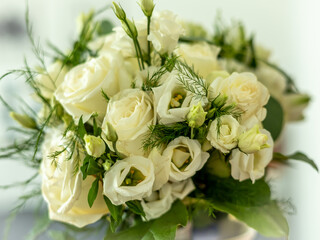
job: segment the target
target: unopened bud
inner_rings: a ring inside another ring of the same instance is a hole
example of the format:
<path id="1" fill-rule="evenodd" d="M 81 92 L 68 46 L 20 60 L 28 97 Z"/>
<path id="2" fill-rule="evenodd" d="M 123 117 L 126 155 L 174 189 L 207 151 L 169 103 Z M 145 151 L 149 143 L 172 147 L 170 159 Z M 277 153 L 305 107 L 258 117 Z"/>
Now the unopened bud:
<path id="1" fill-rule="evenodd" d="M 37 125 L 34 119 L 33 119 L 27 115 L 24 115 L 13 112 L 10 112 L 10 117 L 17 122 L 22 126 L 26 128 L 32 129 L 36 129 L 37 127 Z"/>
<path id="2" fill-rule="evenodd" d="M 99 137 L 94 136 L 90 135 L 86 135 L 84 136 L 85 146 L 86 150 L 89 155 L 94 157 L 97 158 L 101 156 L 101 155 L 105 153 L 105 144 L 103 140 Z"/>
<path id="3" fill-rule="evenodd" d="M 251 128 L 250 130 L 243 133 L 239 136 L 239 141 L 238 146 L 240 150 L 248 154 L 256 152 L 262 149 L 270 147 L 267 143 L 268 138 L 269 137 L 265 134 L 260 133 L 258 124 Z"/>
<path id="4" fill-rule="evenodd" d="M 122 21 L 126 19 L 126 14 L 122 7 L 117 4 L 118 3 L 113 2 L 113 4 L 112 8 L 114 12 L 118 19 L 120 19 Z"/>
<path id="5" fill-rule="evenodd" d="M 152 15 L 155 5 L 153 1 L 154 0 L 140 0 L 139 3 L 140 6 L 145 16 L 150 17 Z"/>
<path id="6" fill-rule="evenodd" d="M 190 127 L 194 128 L 198 128 L 203 125 L 204 121 L 205 123 L 205 117 L 206 119 L 207 112 L 204 111 L 203 108 L 201 104 L 201 102 L 200 101 L 197 105 L 193 105 L 193 106 L 190 110 L 187 116 L 187 120 L 189 124 Z"/>
<path id="7" fill-rule="evenodd" d="M 217 150 L 213 152 L 212 153 L 206 164 L 206 169 L 209 174 L 217 176 L 221 178 L 226 178 L 230 177 L 231 173 L 231 167 L 229 163 L 225 160 L 225 156 L 220 152 Z"/>
<path id="8" fill-rule="evenodd" d="M 125 20 L 127 21 L 121 21 L 122 26 L 124 30 L 130 38 L 135 39 L 133 38 L 137 38 L 138 34 L 137 29 L 134 23 L 128 19 Z"/>
<path id="9" fill-rule="evenodd" d="M 113 127 L 109 122 L 105 122 L 104 127 L 103 125 L 102 129 L 106 136 L 106 138 L 108 141 L 115 142 L 118 140 L 118 136 L 115 129 Z"/>

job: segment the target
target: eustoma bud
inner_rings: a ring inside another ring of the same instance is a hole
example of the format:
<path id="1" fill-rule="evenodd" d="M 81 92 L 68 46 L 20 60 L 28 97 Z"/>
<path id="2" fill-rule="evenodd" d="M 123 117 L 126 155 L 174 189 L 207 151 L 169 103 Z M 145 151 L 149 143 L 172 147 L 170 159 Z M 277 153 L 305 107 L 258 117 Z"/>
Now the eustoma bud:
<path id="1" fill-rule="evenodd" d="M 126 14 L 122 7 L 117 4 L 118 3 L 113 2 L 113 6 L 112 8 L 115 14 L 119 20 L 124 21 L 126 18 Z"/>
<path id="2" fill-rule="evenodd" d="M 256 124 L 255 126 L 248 131 L 247 131 L 243 133 L 239 136 L 239 141 L 238 146 L 240 150 L 248 154 L 256 152 L 262 149 L 270 147 L 267 143 L 268 138 L 266 134 L 264 134 L 260 133 L 258 124 L 257 126 Z"/>
<path id="3" fill-rule="evenodd" d="M 146 17 L 151 17 L 152 14 L 154 9 L 155 5 L 153 1 L 154 0 L 140 0 L 139 3 L 140 6 L 143 12 Z"/>
<path id="4" fill-rule="evenodd" d="M 113 127 L 109 122 L 106 122 L 102 129 L 105 134 L 108 141 L 115 142 L 118 140 L 118 136 L 115 129 Z"/>
<path id="5" fill-rule="evenodd" d="M 19 114 L 14 112 L 10 112 L 10 117 L 17 122 L 22 126 L 26 128 L 32 129 L 36 129 L 37 127 L 36 122 L 30 117 L 26 115 Z"/>
<path id="6" fill-rule="evenodd" d="M 105 151 L 105 144 L 103 140 L 99 137 L 97 137 L 90 135 L 86 135 L 84 136 L 85 146 L 86 150 L 89 155 L 97 158 L 101 156 Z"/>
<path id="7" fill-rule="evenodd" d="M 190 110 L 187 116 L 187 120 L 189 124 L 190 127 L 194 128 L 198 128 L 203 125 L 204 121 L 205 123 L 205 117 L 206 119 L 207 112 L 204 111 L 202 107 L 201 103 L 200 101 L 197 105 L 193 105 L 193 106 Z"/>

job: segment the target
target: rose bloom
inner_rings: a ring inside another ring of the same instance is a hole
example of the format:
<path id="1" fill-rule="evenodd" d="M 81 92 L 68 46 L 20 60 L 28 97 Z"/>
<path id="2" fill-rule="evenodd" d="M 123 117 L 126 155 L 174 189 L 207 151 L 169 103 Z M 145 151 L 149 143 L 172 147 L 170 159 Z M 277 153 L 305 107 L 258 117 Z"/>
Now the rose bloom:
<path id="1" fill-rule="evenodd" d="M 251 154 L 247 154 L 242 152 L 238 149 L 233 150 L 230 158 L 231 170 L 231 174 L 233 178 L 238 180 L 243 181 L 250 178 L 253 183 L 258 179 L 264 176 L 266 166 L 269 164 L 273 157 L 273 149 L 274 145 L 272 137 L 270 133 L 266 130 L 262 128 L 261 133 L 265 134 L 268 138 L 267 143 L 270 147 L 261 150 Z"/>
<path id="2" fill-rule="evenodd" d="M 238 121 L 236 119 L 229 115 L 224 115 L 220 117 L 220 129 L 218 129 L 218 119 L 215 119 L 211 124 L 208 132 L 207 139 L 211 144 L 213 147 L 219 150 L 224 153 L 228 153 L 231 149 L 237 146 L 239 134 L 240 134 L 240 125 Z"/>
<path id="3" fill-rule="evenodd" d="M 145 92 L 141 90 L 137 89 L 127 89 L 120 92 L 116 95 L 110 99 L 107 109 L 105 118 L 102 127 L 103 129 L 107 121 L 113 126 L 116 131 L 118 135 L 117 147 L 120 152 L 129 156 L 131 154 L 144 155 L 144 152 L 142 148 L 142 141 L 145 134 L 148 130 L 148 126 L 154 123 L 154 117 L 153 102 L 150 96 Z M 112 147 L 110 143 L 108 144 Z"/>
<path id="4" fill-rule="evenodd" d="M 141 156 L 132 156 L 116 162 L 109 171 L 105 173 L 104 179 L 103 194 L 107 196 L 114 205 L 119 205 L 123 204 L 128 201 L 135 200 L 140 200 L 151 195 L 155 177 L 154 176 L 154 166 L 151 160 L 148 159 Z"/>
<path id="5" fill-rule="evenodd" d="M 209 157 L 209 153 L 202 151 L 200 143 L 196 140 L 190 139 L 186 137 L 180 136 L 169 143 L 166 149 L 164 150 L 162 155 L 169 158 L 169 163 L 171 167 L 169 175 L 170 177 L 170 181 L 175 182 L 181 181 L 191 177 L 199 170 L 203 167 Z"/>
<path id="6" fill-rule="evenodd" d="M 57 99 L 68 113 L 77 121 L 78 121 L 82 115 L 84 122 L 88 121 L 92 114 L 98 113 L 100 119 L 103 119 L 107 105 L 107 103 L 101 92 L 102 89 L 109 97 L 111 97 L 123 89 L 129 88 L 132 80 L 124 65 L 123 59 L 119 53 L 110 50 L 109 53 L 97 58 L 93 58 L 83 64 L 81 64 L 71 69 L 65 77 L 64 81 L 55 92 L 55 95 Z"/>
<path id="7" fill-rule="evenodd" d="M 209 75 L 212 71 L 220 69 L 217 59 L 218 54 L 220 50 L 220 48 L 209 44 L 205 42 L 201 42 L 197 43 L 191 44 L 186 44 L 182 43 L 174 52 L 190 66 L 193 66 L 196 73 L 205 78 Z"/>
<path id="8" fill-rule="evenodd" d="M 241 116 L 241 125 L 244 125 L 249 128 L 253 127 L 254 125 L 263 121 L 266 115 L 266 110 L 262 107 L 267 104 L 270 96 L 267 88 L 263 84 L 259 82 L 254 74 L 246 72 L 244 73 L 238 73 L 234 72 L 229 77 L 225 78 L 219 77 L 213 81 L 209 88 L 210 93 L 210 97 L 213 98 L 221 94 L 225 94 L 228 98 L 228 103 L 235 103 L 238 108 L 244 112 Z"/>
<path id="9" fill-rule="evenodd" d="M 102 191 L 102 184 L 99 188 L 97 197 L 92 207 L 89 207 L 87 197 L 92 184 L 95 179 L 93 176 L 89 176 L 83 181 L 81 171 L 74 172 L 78 160 L 82 161 L 83 155 L 75 153 L 69 161 L 68 156 L 68 151 L 65 151 L 57 156 L 55 160 L 56 164 L 53 163 L 53 159 L 49 156 L 57 151 L 61 151 L 67 144 L 63 138 L 63 129 L 57 128 L 55 129 L 50 129 L 46 136 L 42 147 L 43 151 L 43 160 L 41 164 L 42 186 L 42 193 L 45 200 L 48 204 L 49 212 L 49 218 L 53 220 L 64 222 L 81 228 L 87 225 L 98 221 L 102 216 L 107 214 L 108 210 L 103 198 Z"/>

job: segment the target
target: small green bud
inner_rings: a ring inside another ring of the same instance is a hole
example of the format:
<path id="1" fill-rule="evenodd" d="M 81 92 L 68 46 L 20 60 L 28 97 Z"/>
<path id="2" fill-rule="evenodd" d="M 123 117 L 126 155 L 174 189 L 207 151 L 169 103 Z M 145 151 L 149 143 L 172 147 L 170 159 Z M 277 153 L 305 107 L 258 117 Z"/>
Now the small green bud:
<path id="1" fill-rule="evenodd" d="M 151 17 L 154 9 L 155 5 L 153 1 L 154 0 L 140 0 L 139 3 L 140 6 L 143 12 L 146 17 Z"/>
<path id="2" fill-rule="evenodd" d="M 205 167 L 208 173 L 219 177 L 222 178 L 226 178 L 230 177 L 231 173 L 231 167 L 229 163 L 225 161 L 225 156 L 217 150 L 212 153 L 207 162 Z"/>
<path id="3" fill-rule="evenodd" d="M 265 134 L 260 133 L 258 124 L 255 125 L 255 126 L 248 131 L 247 131 L 243 133 L 239 136 L 239 141 L 238 146 L 240 150 L 248 154 L 256 152 L 262 149 L 270 147 L 267 143 L 268 138 L 269 137 Z"/>
<path id="4" fill-rule="evenodd" d="M 84 136 L 85 146 L 86 150 L 89 155 L 94 157 L 97 158 L 101 156 L 101 155 L 105 153 L 105 149 L 106 149 L 104 141 L 99 137 L 94 136 L 90 135 L 86 135 Z"/>
<path id="5" fill-rule="evenodd" d="M 202 106 L 200 101 L 197 105 L 193 105 L 189 112 L 187 116 L 187 120 L 189 124 L 190 127 L 194 128 L 198 128 L 202 126 L 205 121 L 205 119 L 207 114 L 208 113 L 204 111 Z"/>
<path id="6" fill-rule="evenodd" d="M 137 38 L 138 34 L 137 29 L 134 23 L 128 19 L 125 20 L 127 21 L 121 21 L 122 26 L 124 30 L 130 38 L 134 39 Z"/>
<path id="7" fill-rule="evenodd" d="M 37 127 L 37 125 L 34 119 L 33 119 L 27 115 L 15 113 L 16 112 L 10 112 L 10 117 L 17 122 L 22 126 L 26 128 L 32 129 L 36 129 Z"/>
<path id="8" fill-rule="evenodd" d="M 118 19 L 120 19 L 122 21 L 126 19 L 126 14 L 122 7 L 117 4 L 118 3 L 113 2 L 113 4 L 112 8 L 114 12 Z"/>
<path id="9" fill-rule="evenodd" d="M 214 99 L 213 104 L 218 107 L 221 107 L 226 104 L 228 97 L 225 95 L 220 94 Z"/>
<path id="10" fill-rule="evenodd" d="M 109 122 L 105 122 L 104 126 L 102 126 L 102 129 L 105 134 L 108 141 L 115 142 L 118 140 L 118 136 L 115 129 L 113 127 Z"/>
<path id="11" fill-rule="evenodd" d="M 108 161 L 105 161 L 102 165 L 105 171 L 109 171 L 111 167 L 111 162 L 107 160 Z"/>

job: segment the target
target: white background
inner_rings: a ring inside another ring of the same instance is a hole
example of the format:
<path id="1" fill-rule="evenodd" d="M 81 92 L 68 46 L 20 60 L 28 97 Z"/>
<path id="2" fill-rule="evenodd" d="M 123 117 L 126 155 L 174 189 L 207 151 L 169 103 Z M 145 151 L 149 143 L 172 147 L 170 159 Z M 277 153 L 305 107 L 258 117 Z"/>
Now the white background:
<path id="1" fill-rule="evenodd" d="M 213 21 L 217 10 L 221 10 L 225 19 L 231 19 L 242 20 L 249 31 L 255 33 L 256 40 L 273 51 L 273 59 L 295 78 L 300 89 L 310 93 L 312 97 L 312 102 L 306 113 L 306 122 L 292 124 L 285 129 L 283 151 L 288 154 L 298 150 L 304 151 L 320 165 L 320 149 L 319 145 L 320 127 L 320 59 L 320 26 L 320 3 L 315 0 L 211 0 L 200 0 L 196 1 L 182 0 L 158 0 L 157 9 L 169 9 L 175 12 L 185 19 L 203 24 L 209 30 L 213 29 Z M 290 197 L 297 210 L 297 214 L 288 217 L 291 230 L 290 239 L 295 240 L 320 240 L 320 176 L 308 166 L 298 163 L 283 171 L 278 184 L 274 185 L 277 195 L 285 199 Z M 33 22 L 35 34 L 40 37 L 43 44 L 49 40 L 65 50 L 75 35 L 75 19 L 80 12 L 103 6 L 109 2 L 98 0 L 94 1 L 58 0 L 29 0 L 31 20 Z M 32 60 L 30 46 L 23 34 L 12 38 L 0 31 L 0 76 L 9 69 L 21 67 L 24 55 Z M 20 164 L 8 160 L 0 162 L 0 185 L 6 184 L 25 179 L 29 174 L 28 170 Z M 20 0 L 0 0 L 0 26 L 9 19 L 15 19 L 23 25 L 25 6 L 24 2 Z M 15 95 L 27 98 L 28 92 L 23 87 L 22 82 L 11 79 L 6 82 L 0 82 L 0 93 L 12 102 Z M 20 192 L 8 190 L 0 193 L 0 214 L 6 214 Z M 0 107 L 0 145 L 4 145 L 9 137 L 5 129 L 10 123 L 5 111 Z M 141 16 L 134 0 L 122 0 L 122 6 L 127 10 L 128 16 Z M 115 21 L 112 12 L 108 10 L 107 14 Z M 17 91 L 20 87 L 21 92 Z"/>

